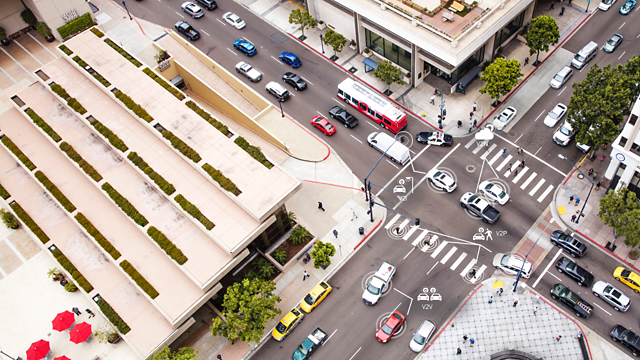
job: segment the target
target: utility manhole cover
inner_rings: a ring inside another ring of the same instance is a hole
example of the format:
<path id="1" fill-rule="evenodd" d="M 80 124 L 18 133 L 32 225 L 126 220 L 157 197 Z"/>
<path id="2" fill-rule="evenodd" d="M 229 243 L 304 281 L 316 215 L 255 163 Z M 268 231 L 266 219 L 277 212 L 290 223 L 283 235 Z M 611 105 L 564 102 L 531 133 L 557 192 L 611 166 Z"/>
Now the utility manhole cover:
<path id="1" fill-rule="evenodd" d="M 271 35 L 272 40 L 273 39 L 279 43 L 282 43 L 288 40 L 288 38 L 284 35 L 279 32 L 277 32 Z"/>
<path id="2" fill-rule="evenodd" d="M 468 165 L 466 168 L 467 171 L 471 173 L 475 172 L 476 170 L 476 166 L 472 165 Z"/>
<path id="3" fill-rule="evenodd" d="M 514 131 L 509 131 L 508 134 L 511 138 L 512 137 L 516 136 L 516 132 Z"/>

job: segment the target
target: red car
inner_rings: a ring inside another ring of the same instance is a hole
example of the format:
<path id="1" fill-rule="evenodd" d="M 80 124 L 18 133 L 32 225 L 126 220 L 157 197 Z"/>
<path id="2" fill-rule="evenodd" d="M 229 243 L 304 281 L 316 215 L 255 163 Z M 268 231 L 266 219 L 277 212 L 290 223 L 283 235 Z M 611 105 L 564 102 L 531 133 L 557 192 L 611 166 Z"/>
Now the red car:
<path id="1" fill-rule="evenodd" d="M 383 343 L 388 342 L 395 333 L 400 330 L 401 327 L 405 320 L 405 318 L 399 311 L 395 311 L 386 321 L 377 332 L 376 335 L 377 340 Z"/>
<path id="2" fill-rule="evenodd" d="M 320 116 L 316 116 L 312 118 L 311 123 L 312 125 L 322 131 L 325 135 L 330 136 L 334 134 L 336 132 L 336 128 L 330 123 L 327 120 Z"/>

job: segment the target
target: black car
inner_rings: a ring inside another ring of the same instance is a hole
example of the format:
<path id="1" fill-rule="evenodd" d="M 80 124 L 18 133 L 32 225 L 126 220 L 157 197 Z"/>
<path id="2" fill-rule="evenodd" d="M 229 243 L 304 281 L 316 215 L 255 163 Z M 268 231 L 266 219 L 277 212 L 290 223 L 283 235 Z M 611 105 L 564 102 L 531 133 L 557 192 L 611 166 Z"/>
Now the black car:
<path id="1" fill-rule="evenodd" d="M 445 146 L 452 146 L 453 142 L 453 138 L 451 135 L 445 134 L 442 132 L 421 132 L 416 135 L 416 139 L 418 142 L 432 145 Z"/>
<path id="2" fill-rule="evenodd" d="M 640 356 L 640 336 L 629 330 L 620 325 L 616 325 L 611 329 L 610 335 L 615 342 L 619 342 L 630 350 L 634 356 Z"/>
<path id="3" fill-rule="evenodd" d="M 573 292 L 567 287 L 559 283 L 554 285 L 551 289 L 551 296 L 554 300 L 558 300 L 566 306 L 575 312 L 575 315 L 579 317 L 589 318 L 592 314 L 593 308 L 590 304 L 581 299 L 577 294 Z"/>
<path id="4" fill-rule="evenodd" d="M 345 125 L 345 127 L 353 128 L 358 124 L 358 120 L 352 115 L 345 110 L 338 106 L 334 106 L 329 110 L 329 114 L 331 117 L 336 119 Z"/>
<path id="5" fill-rule="evenodd" d="M 554 246 L 558 246 L 563 249 L 569 252 L 572 257 L 583 257 L 587 249 L 585 244 L 560 230 L 555 230 L 551 235 L 551 242 Z"/>
<path id="6" fill-rule="evenodd" d="M 175 28 L 180 32 L 184 34 L 189 40 L 193 41 L 199 39 L 200 35 L 198 31 L 196 30 L 189 24 L 185 21 L 181 20 L 175 24 Z"/>
<path id="7" fill-rule="evenodd" d="M 307 83 L 299 77 L 294 73 L 290 72 L 286 72 L 282 77 L 283 81 L 288 84 L 294 87 L 296 91 L 298 91 L 303 90 L 307 88 Z"/>
<path id="8" fill-rule="evenodd" d="M 570 277 L 577 281 L 579 285 L 589 287 L 592 283 L 594 279 L 594 276 L 576 263 L 570 260 L 565 257 L 561 257 L 555 265 L 559 273 L 566 273 Z"/>
<path id="9" fill-rule="evenodd" d="M 196 2 L 206 9 L 211 11 L 217 8 L 217 4 L 215 0 L 196 0 Z"/>

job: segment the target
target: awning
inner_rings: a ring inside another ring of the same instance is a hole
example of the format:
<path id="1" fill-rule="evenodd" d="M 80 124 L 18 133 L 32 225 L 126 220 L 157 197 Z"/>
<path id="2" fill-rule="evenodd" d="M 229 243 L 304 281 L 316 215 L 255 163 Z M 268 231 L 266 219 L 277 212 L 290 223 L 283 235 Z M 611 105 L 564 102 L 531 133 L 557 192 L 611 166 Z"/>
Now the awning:
<path id="1" fill-rule="evenodd" d="M 477 66 L 470 70 L 457 82 L 456 91 L 457 92 L 461 92 L 465 95 L 467 84 L 473 80 L 482 70 L 481 67 Z"/>
<path id="2" fill-rule="evenodd" d="M 378 64 L 376 61 L 372 60 L 369 58 L 365 58 L 362 62 L 364 63 L 365 67 L 365 73 L 373 71 L 377 69 Z"/>

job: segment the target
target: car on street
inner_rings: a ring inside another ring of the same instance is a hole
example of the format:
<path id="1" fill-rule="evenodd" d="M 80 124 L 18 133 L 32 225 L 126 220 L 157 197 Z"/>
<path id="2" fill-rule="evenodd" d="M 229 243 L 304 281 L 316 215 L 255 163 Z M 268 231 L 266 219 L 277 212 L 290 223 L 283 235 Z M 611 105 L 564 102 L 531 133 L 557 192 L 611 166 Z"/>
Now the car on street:
<path id="1" fill-rule="evenodd" d="M 252 82 L 257 82 L 261 80 L 263 75 L 261 72 L 254 68 L 249 64 L 241 61 L 235 67 L 237 72 L 247 77 Z"/>
<path id="2" fill-rule="evenodd" d="M 575 134 L 570 123 L 566 119 L 562 126 L 561 126 L 555 131 L 553 135 L 553 139 L 555 143 L 561 146 L 567 146 L 573 138 Z"/>
<path id="3" fill-rule="evenodd" d="M 510 275 L 516 275 L 522 270 L 521 277 L 526 278 L 530 278 L 532 271 L 532 264 L 517 257 L 509 254 L 498 253 L 493 257 L 492 265 L 497 269 L 499 269 Z"/>
<path id="4" fill-rule="evenodd" d="M 175 24 L 175 28 L 180 32 L 184 34 L 189 40 L 194 41 L 200 38 L 200 33 L 196 30 L 189 24 L 185 21 L 181 20 Z"/>
<path id="5" fill-rule="evenodd" d="M 293 86 L 296 91 L 300 91 L 306 89 L 307 87 L 307 83 L 294 73 L 290 72 L 286 72 L 282 77 L 283 81 L 288 84 L 292 86 Z"/>
<path id="6" fill-rule="evenodd" d="M 506 125 L 508 124 L 516 117 L 517 111 L 514 107 L 510 106 L 503 110 L 501 114 L 497 116 L 493 122 L 493 125 L 496 130 L 503 130 Z"/>
<path id="7" fill-rule="evenodd" d="M 619 34 L 616 33 L 607 41 L 603 47 L 603 51 L 610 53 L 614 51 L 622 42 L 623 40 L 623 36 Z"/>
<path id="8" fill-rule="evenodd" d="M 300 66 L 301 66 L 301 61 L 297 56 L 292 53 L 288 52 L 282 52 L 279 56 L 280 60 L 291 66 L 292 68 L 296 68 Z"/>
<path id="9" fill-rule="evenodd" d="M 444 172 L 434 168 L 427 173 L 427 177 L 432 184 L 436 187 L 449 193 L 453 192 L 457 187 L 455 180 L 450 176 Z"/>
<path id="10" fill-rule="evenodd" d="M 552 233 L 550 237 L 552 245 L 557 246 L 570 253 L 571 257 L 583 257 L 587 249 L 586 245 L 577 239 L 570 235 L 565 233 L 561 230 L 557 230 Z"/>
<path id="11" fill-rule="evenodd" d="M 215 9 L 217 8 L 217 4 L 215 0 L 196 0 L 197 3 L 206 9 L 210 11 Z"/>
<path id="12" fill-rule="evenodd" d="M 628 349 L 629 349 L 634 356 L 640 356 L 640 337 L 629 329 L 624 328 L 622 325 L 616 324 L 612 329 L 610 333 L 611 338 L 615 342 L 619 342 Z"/>
<path id="13" fill-rule="evenodd" d="M 621 14 L 626 15 L 630 13 L 636 5 L 636 1 L 634 0 L 627 0 L 621 7 L 619 11 L 620 13 Z"/>
<path id="14" fill-rule="evenodd" d="M 555 265 L 559 273 L 566 273 L 570 277 L 577 281 L 578 285 L 583 286 L 589 287 L 592 283 L 594 279 L 594 276 L 575 262 L 563 256 L 557 261 Z"/>
<path id="15" fill-rule="evenodd" d="M 257 50 L 254 45 L 250 42 L 244 39 L 237 39 L 234 43 L 234 48 L 242 52 L 246 55 L 251 56 L 255 55 L 257 52 Z"/>
<path id="16" fill-rule="evenodd" d="M 443 146 L 452 146 L 453 142 L 453 138 L 452 136 L 439 131 L 434 132 L 421 132 L 416 135 L 416 140 L 421 143 L 432 145 Z"/>
<path id="17" fill-rule="evenodd" d="M 305 360 L 309 359 L 314 352 L 322 345 L 327 341 L 327 334 L 318 327 L 298 346 L 292 355 L 292 360 Z"/>
<path id="18" fill-rule="evenodd" d="M 436 328 L 435 324 L 429 320 L 423 320 L 423 321 L 414 335 L 410 342 L 410 349 L 415 352 L 421 352 L 425 347 Z"/>
<path id="19" fill-rule="evenodd" d="M 547 126 L 552 128 L 555 127 L 558 122 L 559 121 L 566 115 L 567 109 L 566 105 L 562 104 L 563 103 L 558 103 L 547 115 L 545 118 L 543 123 Z"/>
<path id="20" fill-rule="evenodd" d="M 282 85 L 274 81 L 270 81 L 265 87 L 266 91 L 274 96 L 280 101 L 285 101 L 290 98 L 290 94 L 286 88 Z"/>
<path id="21" fill-rule="evenodd" d="M 596 282 L 592 288 L 592 292 L 594 296 L 599 297 L 612 306 L 617 311 L 625 312 L 629 309 L 630 305 L 630 299 L 619 290 L 610 284 L 601 280 Z"/>
<path id="22" fill-rule="evenodd" d="M 551 297 L 555 300 L 557 300 L 575 312 L 576 317 L 584 317 L 585 319 L 590 317 L 593 311 L 593 307 L 588 303 L 582 299 L 576 293 L 572 291 L 567 287 L 562 284 L 558 283 L 550 289 Z"/>
<path id="23" fill-rule="evenodd" d="M 601 10 L 606 11 L 610 9 L 616 1 L 617 0 L 604 0 L 599 4 L 598 8 Z"/>
<path id="24" fill-rule="evenodd" d="M 394 311 L 389 317 L 382 325 L 376 333 L 376 339 L 381 342 L 385 343 L 389 341 L 395 333 L 399 331 L 404 323 L 406 317 L 398 311 Z"/>
<path id="25" fill-rule="evenodd" d="M 383 262 L 376 273 L 372 277 L 364 291 L 362 296 L 363 302 L 367 305 L 375 305 L 385 291 L 386 292 L 390 287 L 391 281 L 396 271 L 396 267 L 387 262 Z"/>
<path id="26" fill-rule="evenodd" d="M 352 128 L 356 126 L 359 122 L 357 118 L 356 118 L 345 110 L 338 106 L 333 106 L 329 111 L 329 115 L 344 124 L 345 127 Z"/>
<path id="27" fill-rule="evenodd" d="M 326 282 L 322 281 L 311 290 L 304 298 L 301 302 L 300 307 L 302 310 L 308 313 L 310 312 L 321 303 L 332 290 L 332 287 Z"/>
<path id="28" fill-rule="evenodd" d="M 328 136 L 335 134 L 336 130 L 336 128 L 329 122 L 321 116 L 316 116 L 312 118 L 311 123 L 314 127 L 318 129 Z"/>
<path id="29" fill-rule="evenodd" d="M 277 341 L 282 341 L 303 321 L 304 315 L 299 309 L 294 308 L 288 313 L 287 313 L 275 327 L 272 332 L 272 337 Z"/>
<path id="30" fill-rule="evenodd" d="M 483 222 L 493 224 L 498 220 L 500 216 L 500 212 L 488 203 L 488 202 L 477 195 L 470 192 L 467 192 L 461 197 L 460 202 L 462 207 L 466 209 L 473 214 L 481 218 Z"/>
<path id="31" fill-rule="evenodd" d="M 246 25 L 242 18 L 241 18 L 237 15 L 236 14 L 231 12 L 228 12 L 223 15 L 223 20 L 224 20 L 229 24 L 235 28 L 239 30 L 244 28 Z"/>
<path id="32" fill-rule="evenodd" d="M 616 280 L 621 282 L 633 289 L 636 293 L 640 292 L 640 276 L 634 272 L 623 267 L 619 267 L 614 270 L 613 276 Z"/>
<path id="33" fill-rule="evenodd" d="M 503 190 L 501 186 L 490 181 L 483 181 L 479 186 L 479 193 L 484 195 L 501 205 L 505 205 L 509 200 L 509 194 L 507 194 L 505 190 Z"/>
<path id="34" fill-rule="evenodd" d="M 204 11 L 199 6 L 192 2 L 186 2 L 181 5 L 182 10 L 190 16 L 195 19 L 202 18 L 200 17 L 204 16 Z"/>

